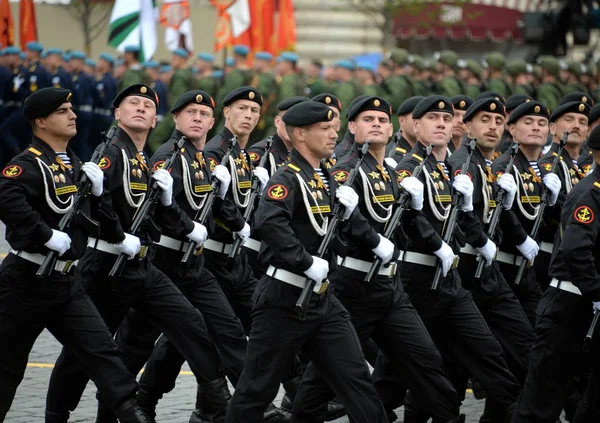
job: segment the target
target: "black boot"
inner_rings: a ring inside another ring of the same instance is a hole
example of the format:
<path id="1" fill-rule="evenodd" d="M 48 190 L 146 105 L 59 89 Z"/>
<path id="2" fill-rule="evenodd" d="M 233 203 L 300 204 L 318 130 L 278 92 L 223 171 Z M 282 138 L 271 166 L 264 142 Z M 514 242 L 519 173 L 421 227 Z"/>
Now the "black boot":
<path id="1" fill-rule="evenodd" d="M 335 420 L 347 414 L 347 412 L 343 404 L 339 403 L 336 397 L 328 403 L 328 408 L 326 416 L 324 421 L 330 421 Z"/>
<path id="2" fill-rule="evenodd" d="M 281 402 L 281 409 L 290 413 L 292 412 L 293 404 L 295 397 L 301 378 L 300 376 L 299 376 L 291 380 L 282 384 L 285 392 Z"/>
<path id="3" fill-rule="evenodd" d="M 56 413 L 50 412 L 46 410 L 45 413 L 45 423 L 68 423 L 69 415 L 69 413 Z"/>
<path id="4" fill-rule="evenodd" d="M 269 423 L 287 423 L 291 422 L 291 413 L 287 411 L 276 407 L 272 402 L 267 408 L 264 413 L 262 422 L 264 423 L 268 422 Z"/>
<path id="5" fill-rule="evenodd" d="M 96 423 L 118 423 L 117 417 L 113 413 L 108 407 L 106 407 L 99 399 L 98 403 Z"/>
<path id="6" fill-rule="evenodd" d="M 114 412 L 118 419 L 122 423 L 155 423 L 154 419 L 151 418 L 144 412 L 135 399 L 129 399 L 116 408 Z"/>
<path id="7" fill-rule="evenodd" d="M 196 400 L 195 409 L 192 413 L 190 418 L 189 423 L 211 423 L 212 419 L 210 415 L 205 412 L 204 408 L 206 404 L 205 392 L 202 386 L 197 385 L 197 396 Z"/>
<path id="8" fill-rule="evenodd" d="M 156 415 L 156 410 L 158 402 L 162 397 L 162 394 L 155 394 L 147 391 L 143 389 L 139 389 L 136 395 L 137 402 L 140 407 L 151 419 L 155 419 Z"/>

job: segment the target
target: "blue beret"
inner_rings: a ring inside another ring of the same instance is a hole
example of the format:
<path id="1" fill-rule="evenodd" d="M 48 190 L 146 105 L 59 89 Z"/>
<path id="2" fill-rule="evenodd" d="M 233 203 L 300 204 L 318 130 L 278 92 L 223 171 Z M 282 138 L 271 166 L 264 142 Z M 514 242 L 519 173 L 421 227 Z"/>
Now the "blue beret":
<path id="1" fill-rule="evenodd" d="M 225 66 L 230 66 L 230 67 L 235 65 L 235 62 L 233 58 L 229 57 L 228 57 L 225 62 Z"/>
<path id="2" fill-rule="evenodd" d="M 463 118 L 463 122 L 467 122 L 471 120 L 478 112 L 486 112 L 498 114 L 504 117 L 505 115 L 505 107 L 503 103 L 499 100 L 494 97 L 486 97 L 488 98 L 483 98 L 476 101 L 469 106 Z"/>
<path id="3" fill-rule="evenodd" d="M 159 68 L 159 72 L 162 73 L 170 72 L 171 70 L 172 69 L 170 65 L 164 65 Z"/>
<path id="4" fill-rule="evenodd" d="M 356 65 L 357 69 L 361 69 L 370 71 L 371 72 L 375 72 L 376 70 L 374 65 L 369 62 L 363 61 L 359 61 Z"/>
<path id="5" fill-rule="evenodd" d="M 154 90 L 150 87 L 144 84 L 134 84 L 125 88 L 119 93 L 118 93 L 113 102 L 113 107 L 118 108 L 123 99 L 129 96 L 139 96 L 151 99 L 155 104 L 157 108 L 158 106 L 159 100 L 157 95 Z"/>
<path id="6" fill-rule="evenodd" d="M 403 116 L 409 114 L 411 114 L 418 103 L 426 97 L 422 96 L 412 96 L 414 97 L 410 97 L 403 102 L 401 104 L 398 108 L 397 111 L 397 116 Z"/>
<path id="7" fill-rule="evenodd" d="M 42 59 L 47 57 L 48 53 L 45 51 L 43 52 L 42 52 L 40 56 Z"/>
<path id="8" fill-rule="evenodd" d="M 89 58 L 85 60 L 85 65 L 93 67 L 97 66 L 96 65 L 96 61 L 93 59 Z"/>
<path id="9" fill-rule="evenodd" d="M 63 103 L 70 102 L 72 98 L 72 93 L 70 90 L 60 88 L 48 87 L 37 90 L 28 97 L 23 104 L 22 113 L 26 119 L 31 120 L 48 116 L 57 110 Z"/>
<path id="10" fill-rule="evenodd" d="M 171 110 L 171 113 L 175 113 L 185 107 L 189 104 L 199 104 L 207 106 L 214 110 L 215 106 L 215 102 L 213 98 L 206 92 L 201 90 L 193 90 L 185 93 L 178 98 Z"/>
<path id="11" fill-rule="evenodd" d="M 222 78 L 224 73 L 223 70 L 215 70 L 211 72 L 211 77 L 216 78 Z"/>
<path id="12" fill-rule="evenodd" d="M 26 44 L 26 49 L 32 51 L 41 53 L 43 50 L 43 45 L 40 43 L 36 41 L 31 41 Z"/>
<path id="13" fill-rule="evenodd" d="M 355 68 L 355 66 L 353 62 L 348 60 L 342 60 L 335 63 L 334 66 L 350 70 L 354 70 Z"/>
<path id="14" fill-rule="evenodd" d="M 549 120 L 550 116 L 549 109 L 540 102 L 536 101 L 529 101 L 531 102 L 526 102 L 520 105 L 513 110 L 506 124 L 513 124 L 517 122 L 521 117 L 528 116 L 538 116 L 548 118 Z"/>
<path id="15" fill-rule="evenodd" d="M 589 118 L 590 109 L 590 105 L 586 102 L 578 101 L 574 101 L 566 103 L 560 104 L 552 113 L 550 117 L 550 122 L 554 122 L 558 119 L 563 115 L 567 113 L 576 113 L 581 114 Z"/>
<path id="16" fill-rule="evenodd" d="M 261 93 L 256 89 L 252 87 L 248 86 L 243 86 L 235 89 L 228 93 L 223 100 L 223 106 L 228 106 L 232 103 L 237 100 L 250 100 L 255 102 L 262 106 L 263 102 L 263 98 Z"/>
<path id="17" fill-rule="evenodd" d="M 125 47 L 124 51 L 127 52 L 136 53 L 140 51 L 140 47 L 135 45 L 129 45 Z"/>
<path id="18" fill-rule="evenodd" d="M 339 98 L 334 95 L 330 93 L 323 93 L 313 97 L 311 100 L 319 102 L 327 105 L 328 106 L 336 107 L 337 109 L 341 111 L 342 107 L 341 100 L 340 102 Z"/>
<path id="19" fill-rule="evenodd" d="M 213 62 L 214 60 L 214 55 L 211 54 L 206 52 L 202 52 L 197 55 L 197 59 L 203 60 L 209 62 Z"/>
<path id="20" fill-rule="evenodd" d="M 76 50 L 71 52 L 71 59 L 76 59 L 85 60 L 87 57 L 85 53 L 84 52 Z"/>
<path id="21" fill-rule="evenodd" d="M 122 58 L 117 58 L 115 61 L 114 65 L 116 66 L 120 66 L 124 65 L 124 59 Z"/>
<path id="22" fill-rule="evenodd" d="M 99 57 L 99 58 L 108 62 L 112 65 L 113 63 L 114 65 L 114 57 L 108 53 L 101 53 Z"/>
<path id="23" fill-rule="evenodd" d="M 310 100 L 296 104 L 286 111 L 282 118 L 285 124 L 292 126 L 307 126 L 322 122 L 328 122 L 332 120 L 334 115 L 333 111 L 327 106 L 324 104 Z"/>
<path id="24" fill-rule="evenodd" d="M 293 63 L 297 63 L 299 59 L 298 55 L 292 52 L 287 51 L 283 52 L 282 52 L 278 58 L 278 62 L 283 61 L 287 61 Z"/>
<path id="25" fill-rule="evenodd" d="M 70 62 L 71 55 L 68 53 L 64 53 L 62 56 L 62 58 L 63 60 L 68 62 L 69 60 Z"/>
<path id="26" fill-rule="evenodd" d="M 7 46 L 4 51 L 4 54 L 20 54 L 21 52 L 19 48 L 14 46 Z"/>
<path id="27" fill-rule="evenodd" d="M 473 100 L 469 97 L 465 95 L 457 95 L 450 98 L 455 110 L 460 110 L 465 111 L 473 104 Z"/>
<path id="28" fill-rule="evenodd" d="M 387 114 L 390 118 L 392 113 L 392 108 L 389 102 L 381 97 L 375 96 L 368 96 L 357 102 L 353 106 L 348 112 L 348 121 L 352 121 L 361 113 L 365 111 L 373 110 L 377 111 L 381 111 Z"/>
<path id="29" fill-rule="evenodd" d="M 240 44 L 233 46 L 233 52 L 238 55 L 243 56 L 247 56 L 250 50 L 248 46 Z"/>
<path id="30" fill-rule="evenodd" d="M 256 53 L 255 58 L 261 60 L 271 61 L 273 59 L 273 55 L 270 53 L 265 51 L 261 51 L 261 52 Z"/>
<path id="31" fill-rule="evenodd" d="M 412 115 L 413 119 L 418 119 L 422 117 L 429 112 L 444 112 L 449 114 L 454 115 L 454 111 L 451 100 L 446 97 L 438 95 L 433 95 L 426 97 L 417 104 L 413 111 Z"/>
<path id="32" fill-rule="evenodd" d="M 188 51 L 183 48 L 178 48 L 174 50 L 173 49 L 172 54 L 173 54 L 183 58 L 186 59 L 190 56 L 189 55 Z"/>
<path id="33" fill-rule="evenodd" d="M 158 69 L 159 65 L 158 62 L 150 60 L 143 63 L 144 68 L 157 69 Z"/>
<path id="34" fill-rule="evenodd" d="M 63 54 L 63 50 L 59 48 L 51 48 L 47 50 L 47 54 L 54 54 L 61 55 Z"/>
<path id="35" fill-rule="evenodd" d="M 20 52 L 19 55 L 19 57 L 23 60 L 27 59 L 26 58 L 26 56 L 24 52 Z"/>

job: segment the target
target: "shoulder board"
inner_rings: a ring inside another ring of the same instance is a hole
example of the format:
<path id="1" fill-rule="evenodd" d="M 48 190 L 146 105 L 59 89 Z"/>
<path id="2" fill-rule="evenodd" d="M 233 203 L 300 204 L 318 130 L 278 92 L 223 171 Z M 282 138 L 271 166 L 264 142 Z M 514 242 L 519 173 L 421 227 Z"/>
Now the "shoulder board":
<path id="1" fill-rule="evenodd" d="M 404 154 L 408 151 L 407 150 L 401 147 L 397 147 L 396 146 L 395 151 L 397 151 Z"/>
<path id="2" fill-rule="evenodd" d="M 292 163 L 288 163 L 286 170 L 294 171 L 296 173 L 301 171 L 301 169 L 299 167 Z"/>
<path id="3" fill-rule="evenodd" d="M 423 158 L 418 155 L 414 153 L 413 152 L 412 157 L 416 159 L 420 162 L 423 161 Z"/>
<path id="4" fill-rule="evenodd" d="M 30 152 L 38 156 L 41 156 L 42 154 L 41 152 L 33 147 L 31 147 L 27 150 Z"/>
<path id="5" fill-rule="evenodd" d="M 594 182 L 594 185 L 595 187 L 600 189 L 600 182 L 596 181 L 598 182 Z"/>

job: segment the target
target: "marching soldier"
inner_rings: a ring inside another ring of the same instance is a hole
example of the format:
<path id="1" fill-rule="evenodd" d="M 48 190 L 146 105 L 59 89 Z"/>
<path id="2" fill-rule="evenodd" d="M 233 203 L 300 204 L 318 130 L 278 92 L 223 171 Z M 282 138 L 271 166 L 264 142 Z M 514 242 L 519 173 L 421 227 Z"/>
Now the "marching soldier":
<path id="1" fill-rule="evenodd" d="M 538 213 L 543 188 L 551 192 L 549 206 L 555 206 L 561 186 L 560 180 L 557 175 L 550 173 L 542 176 L 537 161 L 548 136 L 550 111 L 542 104 L 531 100 L 519 106 L 512 112 L 508 121 L 509 129 L 515 141 L 521 143 L 512 169 L 506 169 L 510 152 L 506 152 L 495 160 L 492 166 L 493 173 L 498 177 L 507 172 L 511 172 L 515 177 L 517 185 L 514 212 L 526 234 L 530 234 Z M 541 295 L 541 289 L 536 277 L 536 273 L 533 267 L 527 266 L 518 285 L 514 283 L 522 260 L 533 262 L 539 251 L 539 244 L 528 235 L 515 243 L 512 239 L 505 239 L 501 242 L 497 259 L 500 263 L 500 269 L 506 280 L 517 296 L 532 326 L 535 327 L 536 311 Z"/>
<path id="2" fill-rule="evenodd" d="M 510 117 L 510 115 L 514 109 L 523 103 L 534 100 L 532 98 L 523 94 L 514 94 L 506 99 L 505 106 L 506 119 L 505 120 L 505 126 L 502 137 L 501 141 L 497 146 L 495 158 L 504 153 L 512 146 L 512 136 L 509 130 L 507 122 Z"/>
<path id="3" fill-rule="evenodd" d="M 482 230 L 480 222 L 473 212 L 473 185 L 468 175 L 458 175 L 459 169 L 454 170 L 445 160 L 448 141 L 450 137 L 453 117 L 453 106 L 448 98 L 441 96 L 430 96 L 421 101 L 413 111 L 414 126 L 419 140 L 412 151 L 397 165 L 398 182 L 411 175 L 418 164 L 424 160 L 426 145 L 433 144 L 433 153 L 428 157 L 419 179 L 426 185 L 427 195 L 423 210 L 421 225 L 430 225 L 426 235 L 408 237 L 403 233 L 399 234 L 399 247 L 402 252 L 400 270 L 404 287 L 437 345 L 444 344 L 448 351 L 441 350 L 443 356 L 448 355 L 458 360 L 478 380 L 486 391 L 489 404 L 486 411 L 488 421 L 501 422 L 510 415 L 519 390 L 518 382 L 508 369 L 500 346 L 488 327 L 469 294 L 461 285 L 459 275 L 454 264 L 461 240 L 465 238 L 488 261 L 492 256 L 489 239 Z M 452 194 L 451 187 L 462 194 L 457 231 L 450 246 L 440 239 L 451 212 Z M 416 416 L 422 414 L 412 394 L 406 401 L 405 421 L 422 421 Z M 436 291 L 432 284 L 438 264 L 443 273 Z"/>
<path id="4" fill-rule="evenodd" d="M 560 70 L 560 64 L 557 58 L 550 56 L 543 56 L 539 62 L 542 73 L 541 79 L 542 83 L 537 90 L 537 100 L 541 103 L 545 105 L 551 110 L 557 107 L 564 94 L 562 88 L 558 79 Z"/>
<path id="5" fill-rule="evenodd" d="M 337 135 L 333 128 L 333 113 L 326 105 L 305 100 L 287 111 L 283 118 L 294 147 L 291 153 L 291 160 L 272 177 L 258 208 L 255 222 L 263 240 L 261 259 L 270 265 L 266 275 L 262 277 L 254 295 L 253 320 L 250 334 L 245 367 L 229 408 L 226 421 L 230 423 L 255 422 L 259 420 L 261 411 L 276 395 L 279 383 L 300 348 L 313 362 L 316 368 L 331 381 L 334 390 L 347 409 L 351 421 L 372 422 L 387 422 L 382 406 L 370 381 L 370 376 L 354 330 L 350 324 L 348 314 L 341 304 L 327 288 L 330 255 L 323 258 L 316 256 L 318 246 L 327 229 L 328 218 L 335 197 L 344 207 L 342 221 L 355 235 L 359 230 L 359 224 L 354 224 L 358 197 L 351 187 L 336 188 L 334 180 L 320 161 L 332 155 Z M 317 282 L 304 321 L 298 319 L 294 306 L 299 297 L 307 277 Z"/>
<path id="6" fill-rule="evenodd" d="M 588 133 L 586 139 L 586 141 L 582 147 L 580 155 L 578 159 L 578 166 L 583 170 L 586 175 L 589 174 L 592 169 L 593 159 L 591 155 L 591 150 L 587 146 L 587 140 L 593 129 L 600 124 L 600 104 L 593 106 L 590 110 L 588 122 Z"/>
<path id="7" fill-rule="evenodd" d="M 116 76 L 119 80 L 119 84 L 118 88 L 119 92 L 129 86 L 142 83 L 146 84 L 150 82 L 148 76 L 144 71 L 142 65 L 139 61 L 139 56 L 140 50 L 139 46 L 131 45 L 125 47 L 123 58 L 123 64 L 125 68 L 124 72 L 120 77 Z"/>
<path id="8" fill-rule="evenodd" d="M 349 111 L 349 129 L 355 136 L 356 142 L 352 151 L 332 169 L 332 177 L 340 184 L 345 182 L 350 172 L 357 164 L 357 150 L 367 139 L 371 141 L 370 149 L 363 162 L 353 187 L 356 192 L 366 193 L 359 200 L 357 219 L 367 220 L 359 241 L 355 241 L 346 233 L 341 234 L 348 245 L 346 255 L 337 257 L 338 268 L 329 275 L 336 295 L 350 314 L 353 325 L 362 345 L 371 337 L 407 380 L 408 384 L 422 400 L 423 406 L 429 408 L 436 422 L 458 422 L 457 394 L 442 369 L 442 359 L 416 311 L 402 288 L 396 262 L 398 251 L 393 241 L 381 236 L 393 213 L 400 193 L 399 187 L 393 177 L 396 171 L 384 162 L 386 145 L 393 129 L 390 119 L 392 115 L 391 105 L 381 97 L 369 96 L 358 102 Z M 323 421 L 328 399 L 333 398 L 333 393 L 314 366 L 309 364 L 301 382 L 293 413 L 295 421 L 302 422 Z M 423 184 L 415 178 L 407 177 L 401 183 L 402 188 L 411 194 L 411 202 L 404 225 L 412 230 L 419 237 L 421 228 L 415 219 L 423 205 Z M 369 284 L 364 280 L 375 256 L 384 262 L 379 272 Z"/>
<path id="9" fill-rule="evenodd" d="M 91 135 L 95 137 L 94 146 L 99 144 L 100 140 L 100 132 L 109 128 L 113 120 L 112 107 L 112 101 L 117 94 L 118 81 L 112 75 L 112 70 L 114 62 L 114 57 L 107 53 L 101 53 L 97 62 L 97 76 L 95 77 L 93 91 L 93 115 Z"/>
<path id="10" fill-rule="evenodd" d="M 452 135 L 449 143 L 448 144 L 448 155 L 450 156 L 460 148 L 467 133 L 463 118 L 467 110 L 473 103 L 472 99 L 464 95 L 458 95 L 450 98 L 454 108 L 454 115 L 452 127 Z"/>
<path id="11" fill-rule="evenodd" d="M 347 129 L 341 141 L 339 141 L 336 145 L 334 153 L 336 159 L 340 159 L 347 153 L 352 149 L 354 142 L 354 135 Z M 364 95 L 360 95 L 362 96 L 355 97 L 348 106 L 348 111 L 359 101 L 367 97 Z M 346 112 L 346 119 L 348 115 Z M 333 98 L 338 98 L 336 97 L 330 97 Z"/>
<path id="12" fill-rule="evenodd" d="M 409 98 L 400 105 L 397 109 L 397 117 L 399 125 L 399 129 L 400 133 L 396 133 L 393 139 L 394 142 L 390 142 L 388 145 L 388 153 L 389 155 L 389 149 L 395 148 L 395 152 L 393 158 L 394 161 L 398 162 L 408 153 L 412 150 L 417 141 L 417 137 L 414 128 L 412 116 L 412 112 L 418 103 L 426 97 L 416 96 Z"/>
<path id="13" fill-rule="evenodd" d="M 71 104 L 72 92 L 66 89 L 46 88 L 34 92 L 25 102 L 23 113 L 33 127 L 34 138 L 30 147 L 12 160 L 4 169 L 0 178 L 1 204 L 0 217 L 6 225 L 6 238 L 11 247 L 10 253 L 1 263 L 0 294 L 0 318 L 3 322 L 0 332 L 0 377 L 3 381 L 0 387 L 0 421 L 4 421 L 25 370 L 28 356 L 36 338 L 46 328 L 81 361 L 82 367 L 101 391 L 108 407 L 124 422 L 148 422 L 147 417 L 140 410 L 134 398 L 137 384 L 117 355 L 117 348 L 109 335 L 98 311 L 90 301 L 80 283 L 77 261 L 83 253 L 88 235 L 100 230 L 117 237 L 110 225 L 111 210 L 105 207 L 101 169 L 94 163 L 82 164 L 67 146 L 76 131 L 75 118 Z M 82 208 L 82 218 L 65 232 L 59 230 L 58 221 L 72 207 L 78 179 L 84 172 L 91 182 L 91 195 Z M 44 283 L 36 279 L 36 273 L 50 251 L 57 252 L 59 257 Z M 68 414 L 58 414 L 46 411 L 46 422 L 67 422 Z M 96 224 L 88 225 L 92 210 L 99 211 Z"/>
<path id="14" fill-rule="evenodd" d="M 78 132 L 75 138 L 73 147 L 78 157 L 87 160 L 91 157 L 96 146 L 94 142 L 99 140 L 90 137 L 93 117 L 93 107 L 94 83 L 93 76 L 84 72 L 83 68 L 86 57 L 85 53 L 78 51 L 73 51 L 70 56 L 71 76 L 71 85 L 73 92 L 73 107 L 78 116 L 77 122 Z"/>
<path id="15" fill-rule="evenodd" d="M 103 231 L 96 237 L 89 238 L 87 250 L 81 260 L 83 284 L 112 334 L 116 331 L 131 306 L 142 312 L 159 327 L 187 360 L 202 384 L 220 379 L 222 372 L 218 352 L 207 331 L 203 317 L 189 302 L 170 280 L 151 263 L 147 250 L 152 241 L 159 241 L 160 231 L 156 225 L 164 227 L 175 226 L 181 221 L 183 213 L 172 199 L 172 178 L 167 170 L 159 169 L 152 173 L 143 151 L 148 132 L 156 122 L 157 96 L 150 87 L 139 83 L 119 92 L 113 103 L 118 126 L 115 138 L 108 146 L 99 166 L 104 172 L 109 200 L 115 215 L 111 222 L 112 231 Z M 76 408 L 88 381 L 88 377 L 73 350 L 64 348 L 52 372 L 47 398 L 47 411 L 63 415 Z M 150 182 L 156 183 L 161 192 L 154 210 L 139 233 L 133 234 L 128 233 L 135 214 L 145 200 Z M 201 245 L 207 234 L 197 225 L 189 225 L 182 234 Z M 107 276 L 121 252 L 129 257 L 122 269 L 122 273 L 109 282 Z M 100 406 L 97 422 L 114 421 L 114 417 L 104 413 Z M 100 391 L 100 401 L 106 402 Z"/>
<path id="16" fill-rule="evenodd" d="M 560 230 L 556 232 L 550 267 L 551 282 L 540 303 L 535 342 L 531 350 L 529 369 L 525 386 L 512 419 L 511 423 L 556 422 L 561 413 L 567 392 L 565 388 L 582 359 L 582 343 L 594 314 L 600 311 L 600 289 L 598 232 L 599 228 L 596 216 L 600 211 L 600 169 L 597 165 L 590 175 L 574 186 L 566 198 L 561 216 Z M 597 388 L 598 362 L 594 357 L 594 365 L 588 390 L 575 415 L 573 422 L 580 423 L 597 421 L 600 417 L 597 406 L 599 400 Z M 600 163 L 600 128 L 595 128 L 590 135 L 588 144 L 596 164 Z M 596 358 L 598 353 L 596 344 L 592 353 Z"/>
<path id="17" fill-rule="evenodd" d="M 485 64 L 487 65 L 488 73 L 488 77 L 485 83 L 485 89 L 491 91 L 495 91 L 501 94 L 505 98 L 511 95 L 512 89 L 505 79 L 505 70 L 506 60 L 504 55 L 499 52 L 494 52 L 487 55 L 485 59 Z"/>

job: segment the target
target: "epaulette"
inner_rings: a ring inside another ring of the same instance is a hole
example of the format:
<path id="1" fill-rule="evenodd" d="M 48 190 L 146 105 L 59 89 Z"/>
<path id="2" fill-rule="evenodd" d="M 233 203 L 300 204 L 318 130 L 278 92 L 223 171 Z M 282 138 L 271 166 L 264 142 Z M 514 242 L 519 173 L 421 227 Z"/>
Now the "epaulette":
<path id="1" fill-rule="evenodd" d="M 595 181 L 593 185 L 595 186 L 595 187 L 600 189 L 600 182 L 596 181 L 596 183 Z"/>
<path id="2" fill-rule="evenodd" d="M 420 162 L 424 161 L 423 160 L 423 158 L 415 153 L 414 154 L 413 152 L 411 156 L 416 159 Z"/>
<path id="3" fill-rule="evenodd" d="M 406 154 L 407 150 L 401 147 L 396 147 L 395 150 L 396 151 L 401 153 Z"/>
<path id="4" fill-rule="evenodd" d="M 41 152 L 33 147 L 31 147 L 27 150 L 30 152 L 38 156 L 41 156 L 42 154 Z"/>
<path id="5" fill-rule="evenodd" d="M 287 164 L 286 169 L 286 170 L 291 172 L 293 173 L 297 173 L 301 171 L 301 169 L 297 166 L 291 162 Z"/>

